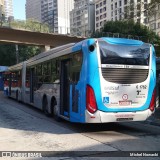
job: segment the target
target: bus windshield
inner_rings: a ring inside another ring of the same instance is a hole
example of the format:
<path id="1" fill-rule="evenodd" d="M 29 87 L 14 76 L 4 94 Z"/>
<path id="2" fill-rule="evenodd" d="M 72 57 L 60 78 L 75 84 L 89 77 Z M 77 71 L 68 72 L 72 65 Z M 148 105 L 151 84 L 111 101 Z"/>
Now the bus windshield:
<path id="1" fill-rule="evenodd" d="M 116 64 L 133 65 L 139 65 L 148 66 L 149 64 L 150 51 L 150 47 L 149 44 L 144 44 L 141 46 L 136 46 L 118 45 L 110 44 L 104 41 L 99 41 L 99 45 L 101 58 L 101 64 Z"/>

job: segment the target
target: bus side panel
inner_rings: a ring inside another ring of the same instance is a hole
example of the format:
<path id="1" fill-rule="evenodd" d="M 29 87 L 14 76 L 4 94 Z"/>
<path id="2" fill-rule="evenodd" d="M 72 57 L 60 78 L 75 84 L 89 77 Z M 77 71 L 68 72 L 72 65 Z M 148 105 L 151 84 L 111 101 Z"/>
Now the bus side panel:
<path id="1" fill-rule="evenodd" d="M 84 82 L 84 87 L 83 85 L 84 90 L 83 93 L 82 106 L 84 106 L 80 109 L 82 109 L 81 114 L 82 112 L 85 116 L 86 108 L 86 89 L 87 85 L 91 86 L 93 88 L 96 99 L 96 100 L 102 99 L 101 98 L 101 92 L 100 81 L 98 65 L 98 60 L 97 51 L 98 49 L 96 43 L 94 39 L 90 39 L 85 45 L 85 47 L 83 47 L 84 57 L 84 64 L 82 72 L 83 73 L 83 77 L 85 77 Z M 94 51 L 92 52 L 90 52 L 88 48 L 89 48 L 90 45 L 94 45 L 95 47 Z M 97 102 L 97 106 L 99 102 L 97 100 Z M 85 123 L 86 121 L 85 117 L 84 119 Z"/>
<path id="2" fill-rule="evenodd" d="M 81 51 L 82 49 L 82 56 L 83 56 L 82 60 L 82 64 L 80 74 L 79 80 L 75 86 L 75 84 L 71 84 L 70 87 L 70 106 L 69 104 L 70 108 L 70 121 L 73 122 L 79 122 L 84 123 L 85 119 L 85 115 L 83 109 L 84 111 L 83 107 L 84 97 L 85 84 L 84 83 L 86 76 L 85 72 L 87 72 L 84 70 L 85 66 L 85 55 L 83 50 L 84 44 L 85 43 L 80 42 L 78 43 L 77 43 L 73 46 L 72 51 L 73 52 Z M 78 105 L 75 110 L 77 111 L 74 111 L 74 105 Z"/>

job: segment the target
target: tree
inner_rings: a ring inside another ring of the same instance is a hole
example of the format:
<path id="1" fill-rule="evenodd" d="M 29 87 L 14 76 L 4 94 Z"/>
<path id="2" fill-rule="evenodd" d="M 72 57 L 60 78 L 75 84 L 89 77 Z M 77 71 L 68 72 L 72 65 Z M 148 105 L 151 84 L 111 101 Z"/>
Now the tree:
<path id="1" fill-rule="evenodd" d="M 5 66 L 9 66 L 15 64 L 16 64 L 15 47 L 14 45 L 6 45 L 2 44 L 4 45 L 0 45 L 0 65 Z"/>
<path id="2" fill-rule="evenodd" d="M 139 39 L 143 41 L 152 43 L 156 45 L 160 45 L 160 38 L 156 33 L 149 29 L 148 28 L 148 27 L 138 23 L 133 22 L 135 21 L 130 20 L 128 21 L 109 21 L 105 24 L 103 29 L 99 32 L 94 32 L 96 33 L 92 34 L 92 37 L 110 36 L 122 37 L 126 37 L 130 38 Z"/>
<path id="3" fill-rule="evenodd" d="M 19 62 L 21 62 L 27 60 L 32 57 L 40 53 L 41 52 L 40 47 L 36 46 L 31 46 L 19 45 L 18 49 L 19 47 L 18 51 L 19 49 Z"/>
<path id="4" fill-rule="evenodd" d="M 11 28 L 15 28 L 29 30 L 39 32 L 43 32 L 47 33 L 49 32 L 49 28 L 48 24 L 43 23 L 43 24 L 35 20 L 31 19 L 24 21 L 20 20 L 22 21 L 17 20 L 11 21 L 9 25 L 10 25 Z"/>
<path id="5" fill-rule="evenodd" d="M 6 45 L 0 45 L 0 65 L 9 66 L 16 64 L 16 49 L 15 44 L 8 44 Z M 19 45 L 18 48 L 19 57 L 18 55 L 19 62 L 20 62 L 24 61 L 40 53 L 40 47 L 35 46 L 31 46 Z"/>

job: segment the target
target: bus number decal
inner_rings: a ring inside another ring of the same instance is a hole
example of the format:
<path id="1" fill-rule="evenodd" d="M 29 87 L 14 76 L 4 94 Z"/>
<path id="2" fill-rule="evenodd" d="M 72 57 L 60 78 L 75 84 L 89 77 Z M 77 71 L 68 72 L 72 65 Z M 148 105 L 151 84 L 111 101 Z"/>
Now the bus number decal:
<path id="1" fill-rule="evenodd" d="M 143 90 L 147 89 L 147 85 L 138 85 L 137 84 L 136 89 L 143 89 L 141 90 L 145 89 Z"/>

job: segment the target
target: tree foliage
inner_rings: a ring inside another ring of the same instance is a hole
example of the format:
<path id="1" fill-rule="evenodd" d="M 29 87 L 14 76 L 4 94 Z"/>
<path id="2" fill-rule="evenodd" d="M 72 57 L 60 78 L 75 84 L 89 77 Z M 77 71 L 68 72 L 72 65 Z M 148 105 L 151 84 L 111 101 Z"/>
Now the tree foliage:
<path id="1" fill-rule="evenodd" d="M 19 62 L 21 62 L 27 60 L 32 57 L 40 53 L 41 52 L 40 47 L 35 46 L 31 46 L 19 45 L 18 49 L 19 47 L 18 51 L 20 52 L 18 52 Z"/>
<path id="2" fill-rule="evenodd" d="M 14 44 L 7 44 L 3 45 L 5 44 L 1 45 L 0 46 L 0 65 L 3 66 L 10 66 L 16 64 L 17 60 L 16 53 L 16 48 Z M 21 62 L 26 60 L 40 53 L 40 49 L 39 47 L 31 46 L 19 45 L 18 48 L 18 61 Z"/>
<path id="3" fill-rule="evenodd" d="M 148 28 L 147 26 L 142 25 L 138 23 L 133 22 L 135 21 L 129 20 L 131 21 L 109 21 L 105 24 L 103 29 L 100 31 L 96 32 L 92 35 L 93 37 L 110 36 L 125 37 L 130 38 L 139 39 L 143 41 L 152 43 L 158 45 L 160 45 L 160 38 L 156 33 L 149 29 Z"/>
<path id="4" fill-rule="evenodd" d="M 34 31 L 39 32 L 43 32 L 47 33 L 49 32 L 49 28 L 48 24 L 42 23 L 39 22 L 32 19 L 31 19 L 24 21 L 16 20 L 12 21 L 9 23 L 9 27 L 13 28 L 22 29 Z"/>
<path id="5" fill-rule="evenodd" d="M 4 45 L 0 45 L 0 66 L 8 66 L 12 65 L 16 63 L 16 57 L 15 46 L 13 45 L 6 45 L 2 44 Z"/>

